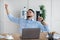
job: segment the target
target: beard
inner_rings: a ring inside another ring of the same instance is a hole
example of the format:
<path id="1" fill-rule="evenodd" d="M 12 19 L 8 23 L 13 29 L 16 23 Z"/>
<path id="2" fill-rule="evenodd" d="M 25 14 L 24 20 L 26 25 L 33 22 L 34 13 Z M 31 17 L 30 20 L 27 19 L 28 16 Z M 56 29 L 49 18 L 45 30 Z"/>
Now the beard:
<path id="1" fill-rule="evenodd" d="M 27 16 L 27 18 L 31 18 L 33 16 Z"/>

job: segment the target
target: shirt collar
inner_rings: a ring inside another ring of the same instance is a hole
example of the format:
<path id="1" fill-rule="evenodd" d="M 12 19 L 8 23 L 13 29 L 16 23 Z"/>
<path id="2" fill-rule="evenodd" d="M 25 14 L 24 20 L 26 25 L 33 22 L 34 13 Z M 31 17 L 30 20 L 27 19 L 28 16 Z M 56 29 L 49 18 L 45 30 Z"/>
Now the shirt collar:
<path id="1" fill-rule="evenodd" d="M 34 19 L 30 19 L 31 21 L 35 20 Z M 30 20 L 28 19 L 25 20 Z"/>

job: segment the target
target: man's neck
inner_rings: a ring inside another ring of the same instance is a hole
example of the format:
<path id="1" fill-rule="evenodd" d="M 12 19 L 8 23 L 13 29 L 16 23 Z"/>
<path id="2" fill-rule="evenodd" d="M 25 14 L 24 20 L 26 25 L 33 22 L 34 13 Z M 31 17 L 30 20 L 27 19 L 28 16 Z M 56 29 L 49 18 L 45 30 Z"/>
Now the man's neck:
<path id="1" fill-rule="evenodd" d="M 28 18 L 26 19 L 31 20 L 33 18 Z"/>

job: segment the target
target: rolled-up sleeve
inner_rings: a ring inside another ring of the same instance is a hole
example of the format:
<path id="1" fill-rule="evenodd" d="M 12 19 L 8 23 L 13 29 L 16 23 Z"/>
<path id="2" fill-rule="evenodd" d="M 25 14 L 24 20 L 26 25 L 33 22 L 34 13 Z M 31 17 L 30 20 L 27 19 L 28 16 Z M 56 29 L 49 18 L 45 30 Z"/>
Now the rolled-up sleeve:
<path id="1" fill-rule="evenodd" d="M 49 32 L 49 31 L 48 27 L 43 25 L 39 22 L 38 26 L 39 26 L 40 29 L 44 32 Z"/>
<path id="2" fill-rule="evenodd" d="M 19 18 L 15 18 L 12 14 L 8 14 L 8 18 L 13 22 L 19 24 Z"/>
<path id="3" fill-rule="evenodd" d="M 46 25 L 44 25 L 45 30 L 46 32 L 50 32 L 49 27 Z"/>

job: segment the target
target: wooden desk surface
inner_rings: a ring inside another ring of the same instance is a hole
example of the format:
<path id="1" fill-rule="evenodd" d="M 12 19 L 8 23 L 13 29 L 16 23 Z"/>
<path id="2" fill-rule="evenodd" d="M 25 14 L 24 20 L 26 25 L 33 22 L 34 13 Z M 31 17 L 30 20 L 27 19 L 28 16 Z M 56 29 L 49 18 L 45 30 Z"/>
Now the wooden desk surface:
<path id="1" fill-rule="evenodd" d="M 38 39 L 22 39 L 25 40 L 48 40 L 46 37 L 47 33 L 40 33 L 40 38 Z M 20 34 L 12 34 L 12 35 L 14 38 L 14 40 L 22 40 L 20 38 Z M 1 40 L 8 40 L 6 39 L 0 39 Z M 60 40 L 59 38 L 58 40 Z M 4 35 L 5 35 L 5 34 L 4 33 Z"/>

